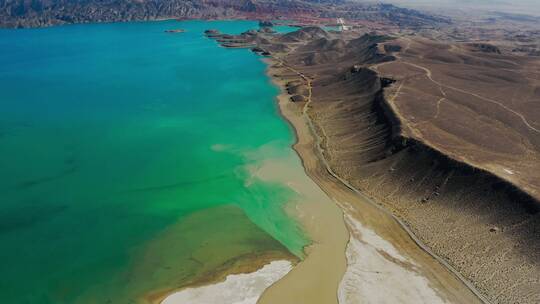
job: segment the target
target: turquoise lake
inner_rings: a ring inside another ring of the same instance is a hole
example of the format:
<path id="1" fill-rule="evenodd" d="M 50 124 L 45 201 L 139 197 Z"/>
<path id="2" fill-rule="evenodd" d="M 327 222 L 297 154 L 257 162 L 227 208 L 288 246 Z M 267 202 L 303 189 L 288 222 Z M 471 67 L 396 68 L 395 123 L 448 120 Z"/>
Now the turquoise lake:
<path id="1" fill-rule="evenodd" d="M 265 74 L 265 65 L 258 56 L 247 50 L 222 48 L 203 35 L 204 30 L 214 28 L 227 33 L 237 33 L 257 28 L 257 22 L 245 21 L 161 21 L 63 26 L 42 29 L 0 30 L 0 258 L 1 262 L 0 295 L 3 303 L 59 304 L 64 303 L 145 303 L 152 292 L 180 287 L 197 280 L 241 256 L 271 252 L 289 252 L 300 258 L 309 241 L 285 207 L 297 195 L 285 185 L 261 181 L 250 174 L 249 167 L 266 160 L 290 157 L 295 134 L 279 115 L 275 100 L 278 90 Z M 163 31 L 177 28 L 186 29 L 185 33 L 170 34 Z"/>

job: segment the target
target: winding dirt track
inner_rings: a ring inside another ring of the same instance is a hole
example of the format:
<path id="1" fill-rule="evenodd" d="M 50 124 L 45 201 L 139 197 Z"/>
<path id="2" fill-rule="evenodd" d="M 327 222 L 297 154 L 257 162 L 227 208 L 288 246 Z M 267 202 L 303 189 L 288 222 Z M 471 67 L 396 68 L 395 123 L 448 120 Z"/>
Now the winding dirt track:
<path id="1" fill-rule="evenodd" d="M 538 129 L 531 125 L 522 114 L 513 110 L 509 108 L 505 105 L 498 101 L 485 97 L 479 95 L 475 93 L 464 90 L 451 86 L 441 83 L 433 79 L 432 72 L 431 70 L 425 67 L 413 63 L 407 62 L 402 62 L 406 64 L 425 71 L 427 78 L 434 83 L 439 86 L 444 95 L 446 95 L 442 90 L 442 88 L 447 88 L 469 95 L 497 105 L 505 110 L 510 112 L 520 118 L 527 128 L 537 133 L 540 133 L 540 129 Z M 401 89 L 402 83 L 399 89 Z"/>

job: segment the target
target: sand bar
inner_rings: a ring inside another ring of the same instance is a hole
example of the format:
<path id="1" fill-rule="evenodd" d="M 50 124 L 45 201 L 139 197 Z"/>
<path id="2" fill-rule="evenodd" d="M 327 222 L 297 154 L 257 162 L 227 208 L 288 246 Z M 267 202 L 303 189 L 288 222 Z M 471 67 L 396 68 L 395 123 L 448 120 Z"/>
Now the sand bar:
<path id="1" fill-rule="evenodd" d="M 255 272 L 246 274 L 233 274 L 226 277 L 225 281 L 210 285 L 193 288 L 188 288 L 177 292 L 169 296 L 160 303 L 164 304 L 198 304 L 219 303 L 242 304 L 255 304 L 260 295 L 268 287 L 273 283 L 281 278 L 293 268 L 291 262 L 284 260 L 271 262 Z"/>
<path id="2" fill-rule="evenodd" d="M 259 178 L 271 182 L 279 182 L 287 185 L 298 194 L 298 201 L 293 204 L 294 209 L 289 211 L 291 215 L 298 218 L 304 230 L 313 242 L 305 249 L 306 258 L 299 263 L 283 278 L 266 290 L 258 303 L 283 304 L 292 303 L 337 304 L 337 289 L 346 269 L 345 251 L 349 236 L 344 221 L 342 211 L 306 174 L 296 154 L 291 153 L 290 157 L 279 159 L 270 159 L 264 162 L 253 173 Z"/>

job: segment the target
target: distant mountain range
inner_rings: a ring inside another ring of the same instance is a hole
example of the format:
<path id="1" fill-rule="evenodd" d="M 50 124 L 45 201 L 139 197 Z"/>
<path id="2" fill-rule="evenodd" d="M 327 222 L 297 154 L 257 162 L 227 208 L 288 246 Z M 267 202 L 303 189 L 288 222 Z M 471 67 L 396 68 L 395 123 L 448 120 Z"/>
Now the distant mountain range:
<path id="1" fill-rule="evenodd" d="M 387 4 L 369 4 L 339 0 L 0 0 L 0 27 L 39 27 L 63 24 L 95 22 L 106 22 L 140 20 L 152 20 L 170 18 L 190 19 L 194 18 L 209 19 L 238 18 L 244 17 L 264 19 L 282 17 L 308 16 L 326 18 L 334 18 L 341 17 L 349 19 L 360 19 L 368 21 L 381 22 L 403 26 L 422 26 L 450 22 L 447 19 Z"/>

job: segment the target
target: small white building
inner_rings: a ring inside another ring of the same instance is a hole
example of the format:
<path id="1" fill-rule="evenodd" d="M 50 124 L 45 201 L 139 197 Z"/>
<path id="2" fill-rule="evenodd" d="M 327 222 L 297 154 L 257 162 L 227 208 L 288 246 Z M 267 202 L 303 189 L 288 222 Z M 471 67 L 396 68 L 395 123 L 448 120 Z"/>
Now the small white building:
<path id="1" fill-rule="evenodd" d="M 339 27 L 340 31 L 347 31 L 352 29 L 352 26 L 349 26 L 345 25 L 345 22 L 343 18 L 337 18 L 337 23 Z"/>

